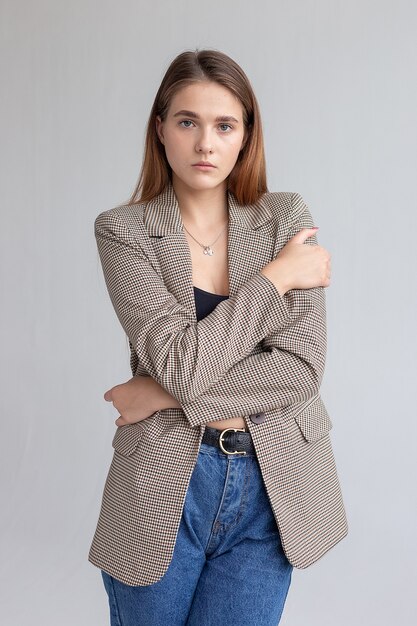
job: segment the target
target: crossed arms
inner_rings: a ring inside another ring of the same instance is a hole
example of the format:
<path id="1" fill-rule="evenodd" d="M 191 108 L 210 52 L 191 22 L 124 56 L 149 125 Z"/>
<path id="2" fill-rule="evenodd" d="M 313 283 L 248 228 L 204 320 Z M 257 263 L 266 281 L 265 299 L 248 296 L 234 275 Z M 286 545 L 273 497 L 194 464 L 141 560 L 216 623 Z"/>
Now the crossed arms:
<path id="1" fill-rule="evenodd" d="M 106 284 L 116 313 L 145 371 L 177 400 L 191 426 L 250 413 L 269 410 L 305 400 L 318 392 L 324 372 L 326 351 L 326 320 L 324 287 L 291 290 L 282 297 L 272 282 L 261 273 L 257 273 L 240 287 L 235 295 L 220 303 L 210 315 L 196 323 L 188 308 L 181 305 L 167 289 L 158 273 L 152 266 L 140 241 L 141 231 L 135 236 L 119 216 L 108 210 L 95 219 L 95 233 Z M 299 194 L 292 194 L 292 220 L 288 227 L 288 240 L 302 228 L 314 226 L 309 209 Z M 313 235 L 305 243 L 316 245 L 317 239 Z"/>

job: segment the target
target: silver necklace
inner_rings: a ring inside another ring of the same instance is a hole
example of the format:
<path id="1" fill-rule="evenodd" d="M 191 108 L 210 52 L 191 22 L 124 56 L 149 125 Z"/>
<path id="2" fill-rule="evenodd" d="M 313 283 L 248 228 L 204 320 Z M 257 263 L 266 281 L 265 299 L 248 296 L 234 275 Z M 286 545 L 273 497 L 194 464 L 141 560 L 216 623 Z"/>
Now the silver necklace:
<path id="1" fill-rule="evenodd" d="M 197 243 L 203 248 L 203 254 L 211 256 L 215 253 L 214 252 L 211 246 L 213 246 L 217 241 L 226 228 L 228 224 L 226 221 L 226 224 L 216 239 L 209 245 L 205 245 L 201 243 L 197 240 L 195 238 L 188 230 L 184 224 L 184 228 L 187 232 L 192 238 Z"/>

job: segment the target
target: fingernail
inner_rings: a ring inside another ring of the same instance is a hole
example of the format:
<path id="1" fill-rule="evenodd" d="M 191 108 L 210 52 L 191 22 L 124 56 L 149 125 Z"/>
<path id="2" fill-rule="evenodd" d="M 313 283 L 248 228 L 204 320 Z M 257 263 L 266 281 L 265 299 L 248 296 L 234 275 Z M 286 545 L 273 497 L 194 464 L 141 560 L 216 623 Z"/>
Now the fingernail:
<path id="1" fill-rule="evenodd" d="M 315 230 L 319 229 L 319 227 L 312 227 L 312 229 L 316 229 Z"/>

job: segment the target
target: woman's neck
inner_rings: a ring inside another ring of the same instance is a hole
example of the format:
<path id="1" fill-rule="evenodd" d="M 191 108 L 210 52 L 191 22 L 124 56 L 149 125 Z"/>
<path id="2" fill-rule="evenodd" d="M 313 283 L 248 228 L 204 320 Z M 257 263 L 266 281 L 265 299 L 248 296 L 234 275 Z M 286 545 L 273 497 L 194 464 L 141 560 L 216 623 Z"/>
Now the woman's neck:
<path id="1" fill-rule="evenodd" d="M 179 179 L 173 175 L 173 186 L 178 202 L 182 219 L 184 224 L 201 232 L 216 230 L 227 223 L 228 219 L 227 186 L 226 180 L 223 184 L 211 189 L 195 190 L 188 187 Z"/>

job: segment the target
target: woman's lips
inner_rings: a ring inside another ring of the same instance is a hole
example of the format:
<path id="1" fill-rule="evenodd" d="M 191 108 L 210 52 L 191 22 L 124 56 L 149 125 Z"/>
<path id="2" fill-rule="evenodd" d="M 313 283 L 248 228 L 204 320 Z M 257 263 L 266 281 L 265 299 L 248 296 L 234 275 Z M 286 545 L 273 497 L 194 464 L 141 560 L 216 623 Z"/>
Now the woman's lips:
<path id="1" fill-rule="evenodd" d="M 193 165 L 193 167 L 203 170 L 208 170 L 215 169 L 215 166 L 209 165 L 203 165 L 195 164 L 197 165 Z"/>

